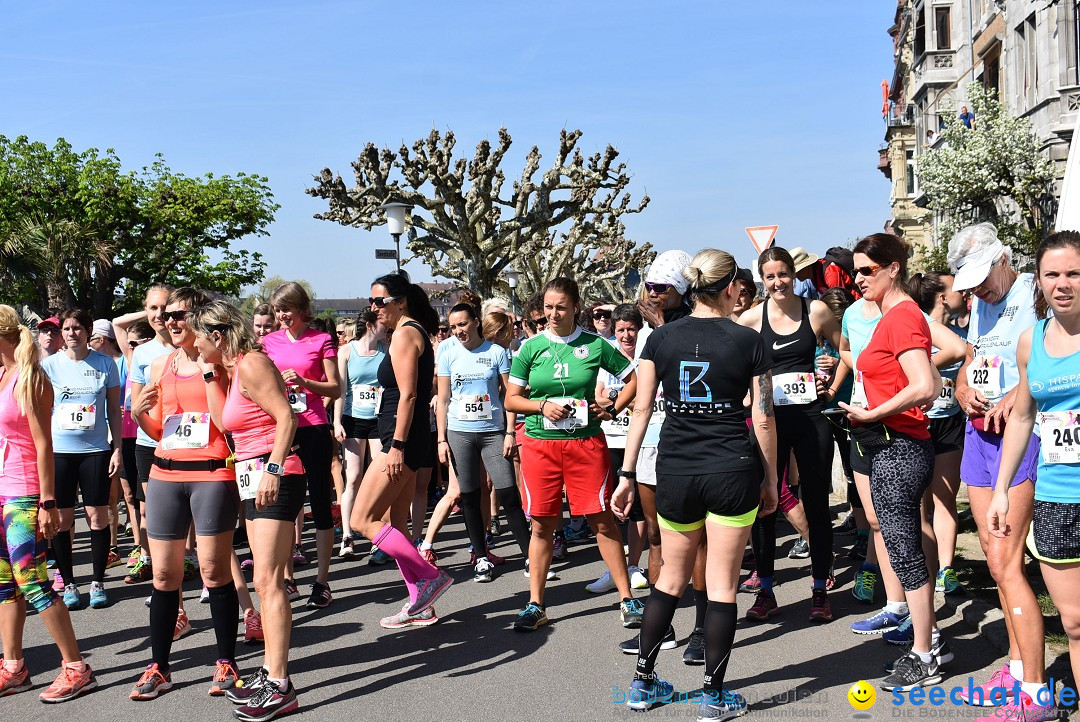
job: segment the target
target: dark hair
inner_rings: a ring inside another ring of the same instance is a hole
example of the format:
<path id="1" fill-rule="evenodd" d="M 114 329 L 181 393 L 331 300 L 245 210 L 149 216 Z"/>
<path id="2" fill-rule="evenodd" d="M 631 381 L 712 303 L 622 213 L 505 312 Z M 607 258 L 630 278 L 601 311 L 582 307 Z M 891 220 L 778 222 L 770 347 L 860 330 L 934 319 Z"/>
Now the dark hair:
<path id="1" fill-rule="evenodd" d="M 946 291 L 946 284 L 942 279 L 947 276 L 952 275 L 945 272 L 935 271 L 924 273 L 917 273 L 908 280 L 908 292 L 924 313 L 930 313 L 936 305 L 938 295 Z"/>
<path id="2" fill-rule="evenodd" d="M 134 322 L 128 330 L 129 336 L 134 335 L 138 336 L 141 339 L 149 339 L 155 337 L 155 332 L 147 321 L 143 320 Z"/>
<path id="3" fill-rule="evenodd" d="M 274 314 L 272 308 L 269 303 L 261 303 L 255 307 L 252 314 L 253 317 L 261 315 L 274 317 Z"/>
<path id="4" fill-rule="evenodd" d="M 612 314 L 612 326 L 613 330 L 616 323 L 621 322 L 628 322 L 635 325 L 640 330 L 644 325 L 644 321 L 641 313 L 634 304 L 620 304 L 615 307 Z"/>
<path id="5" fill-rule="evenodd" d="M 167 301 L 167 305 L 182 303 L 186 306 L 189 311 L 194 309 L 199 306 L 207 304 L 211 301 L 210 297 L 205 293 L 192 287 L 186 286 L 175 289 L 170 293 Z"/>
<path id="6" fill-rule="evenodd" d="M 470 289 L 464 289 L 459 293 L 458 302 L 460 304 L 467 304 L 473 307 L 476 313 L 479 314 L 482 304 L 482 300 L 480 296 Z"/>
<path id="7" fill-rule="evenodd" d="M 543 289 L 543 295 L 550 291 L 552 291 L 566 295 L 574 306 L 581 306 L 579 287 L 577 283 L 573 279 L 566 277 L 557 277 L 546 284 Z"/>
<path id="8" fill-rule="evenodd" d="M 434 335 L 437 331 L 439 324 L 439 315 L 431 305 L 428 295 L 419 285 L 411 283 L 407 275 L 397 272 L 377 277 L 371 285 L 382 285 L 392 297 L 405 299 L 408 314 L 418 321 L 427 333 Z"/>
<path id="9" fill-rule="evenodd" d="M 778 246 L 774 246 L 767 249 L 760 254 L 757 264 L 759 275 L 763 274 L 762 268 L 766 262 L 775 261 L 783 262 L 788 268 L 793 277 L 796 272 L 794 259 L 786 249 Z"/>
<path id="10" fill-rule="evenodd" d="M 1047 251 L 1070 248 L 1080 254 L 1080 232 L 1072 230 L 1064 230 L 1052 234 L 1046 237 L 1037 248 L 1035 256 L 1035 275 L 1037 281 L 1040 275 L 1041 261 Z M 1036 284 L 1034 294 L 1036 316 L 1040 319 L 1045 319 L 1049 313 L 1049 305 L 1041 291 L 1039 284 Z"/>
<path id="11" fill-rule="evenodd" d="M 531 319 L 532 314 L 537 313 L 543 314 L 543 292 L 536 292 L 526 300 L 523 311 L 526 318 Z"/>
<path id="12" fill-rule="evenodd" d="M 453 315 L 455 313 L 464 313 L 468 314 L 470 320 L 476 320 L 478 317 L 476 310 L 470 303 L 458 303 L 451 308 L 447 316 Z"/>
<path id="13" fill-rule="evenodd" d="M 859 240 L 854 249 L 854 254 L 863 254 L 879 265 L 886 267 L 895 262 L 899 264 L 900 271 L 899 278 L 902 288 L 906 289 L 906 283 L 908 279 L 908 259 L 909 251 L 908 247 L 898 236 L 888 233 L 876 233 Z"/>
<path id="14" fill-rule="evenodd" d="M 81 309 L 67 309 L 60 314 L 59 319 L 59 325 L 62 330 L 64 322 L 69 319 L 73 319 L 81 326 L 85 329 L 88 334 L 92 334 L 93 326 L 93 320 L 89 313 Z"/>
<path id="15" fill-rule="evenodd" d="M 367 335 L 367 328 L 368 324 L 374 325 L 378 323 L 378 318 L 376 313 L 370 310 L 370 308 L 360 312 L 356 320 L 358 326 L 362 325 L 363 329 L 356 337 L 357 340 Z"/>
<path id="16" fill-rule="evenodd" d="M 821 301 L 825 303 L 830 309 L 838 322 L 842 322 L 844 312 L 848 307 L 854 303 L 854 297 L 847 289 L 840 287 L 834 287 L 827 290 L 821 297 Z"/>
<path id="17" fill-rule="evenodd" d="M 308 323 L 309 327 L 324 333 L 330 333 L 329 329 L 330 325 L 327 319 L 319 317 L 311 319 Z M 333 328 L 336 332 L 336 327 Z"/>

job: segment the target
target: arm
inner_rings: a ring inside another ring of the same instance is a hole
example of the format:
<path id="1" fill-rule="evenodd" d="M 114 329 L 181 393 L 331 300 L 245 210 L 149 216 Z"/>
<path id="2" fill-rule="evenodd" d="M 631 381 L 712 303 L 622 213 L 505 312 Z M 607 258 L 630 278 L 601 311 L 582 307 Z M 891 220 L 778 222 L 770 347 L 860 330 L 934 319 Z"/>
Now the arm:
<path id="1" fill-rule="evenodd" d="M 524 387 L 511 381 L 507 384 L 504 404 L 507 411 L 517 414 L 542 414 L 553 422 L 561 420 L 568 416 L 567 410 L 563 407 L 553 403 L 549 403 L 546 399 L 529 399 L 524 396 Z"/>
<path id="2" fill-rule="evenodd" d="M 504 433 L 504 440 L 503 453 L 504 457 L 508 458 L 513 455 L 516 445 L 516 414 L 505 410 L 505 401 L 504 403 L 504 411 L 506 419 L 506 429 Z M 501 385 L 505 396 L 505 391 L 509 384 L 509 377 L 508 373 L 501 373 L 500 376 Z"/>
<path id="3" fill-rule="evenodd" d="M 123 467 L 121 426 L 122 422 L 121 405 L 121 389 L 119 385 L 106 389 L 106 410 L 108 423 L 112 441 L 112 451 L 108 467 L 108 475 L 113 478 Z"/>
<path id="4" fill-rule="evenodd" d="M 966 350 L 963 364 L 959 370 L 956 378 L 954 395 L 962 410 L 967 414 L 969 418 L 982 416 L 988 410 L 989 406 L 985 397 L 981 392 L 969 386 L 967 380 L 967 371 L 974 358 L 974 351 L 971 344 L 965 342 Z"/>
<path id="5" fill-rule="evenodd" d="M 393 335 L 389 352 L 396 381 L 400 395 L 397 407 L 396 423 L 393 442 L 405 442 L 416 409 L 417 391 L 418 362 L 423 341 L 417 336 L 418 330 L 401 327 Z M 384 458 L 385 468 L 389 480 L 393 483 L 397 481 L 404 467 L 403 450 L 392 446 Z"/>
<path id="6" fill-rule="evenodd" d="M 223 419 L 223 413 L 227 392 L 227 377 L 222 373 L 218 373 L 216 365 L 204 363 L 201 359 L 197 362 L 202 373 L 215 372 L 215 377 L 210 380 L 204 380 L 209 413 L 213 422 L 222 433 L 227 433 Z"/>
<path id="7" fill-rule="evenodd" d="M 117 344 L 126 358 L 130 359 L 132 352 L 128 345 L 129 336 L 128 331 L 131 325 L 138 321 L 147 319 L 147 315 L 146 310 L 127 314 L 113 319 L 112 322 L 115 338 Z"/>
<path id="8" fill-rule="evenodd" d="M 748 327 L 760 332 L 761 328 L 762 312 L 766 304 L 763 303 L 748 310 L 742 314 L 736 322 L 740 325 Z"/>
<path id="9" fill-rule="evenodd" d="M 938 353 L 933 356 L 933 363 L 939 369 L 952 365 L 957 362 L 965 360 L 966 350 L 966 343 L 946 326 L 940 323 L 933 323 L 929 325 L 931 333 L 931 340 L 933 345 L 938 348 Z"/>
<path id="10" fill-rule="evenodd" d="M 51 420 L 54 397 L 52 387 L 47 378 L 35 391 L 36 400 L 31 406 L 28 419 L 31 435 L 35 444 L 39 487 L 38 495 L 39 501 L 55 500 L 55 472 L 51 430 Z M 46 512 L 38 509 L 38 527 L 46 538 L 50 539 L 56 534 L 60 524 L 59 510 L 55 508 Z"/>
<path id="11" fill-rule="evenodd" d="M 299 386 L 319 396 L 336 399 L 341 395 L 341 386 L 337 363 L 335 358 L 323 358 L 322 362 L 324 374 L 328 380 L 320 381 L 303 377 L 290 368 L 281 372 L 285 382 Z"/>
<path id="12" fill-rule="evenodd" d="M 338 376 L 343 382 L 343 397 L 344 395 L 344 386 L 347 382 L 348 376 L 347 366 L 351 351 L 351 344 L 346 344 L 339 352 L 337 359 L 337 366 Z M 343 408 L 344 404 L 333 404 L 333 419 L 332 419 L 334 434 L 336 438 L 339 442 L 343 442 L 345 438 L 345 433 L 342 424 Z"/>
<path id="13" fill-rule="evenodd" d="M 163 356 L 153 362 L 150 371 L 150 384 L 145 386 L 133 384 L 132 417 L 143 431 L 154 440 L 161 441 L 162 425 L 160 403 L 160 391 L 158 383 L 163 373 L 165 365 L 170 356 Z M 140 388 L 136 396 L 135 387 Z"/>
<path id="14" fill-rule="evenodd" d="M 652 360 L 641 359 L 639 362 L 635 380 L 636 392 L 630 424 L 628 429 L 622 469 L 628 472 L 636 473 L 637 458 L 652 415 L 652 408 L 658 386 L 655 364 Z M 612 498 L 612 507 L 618 517 L 624 518 L 629 514 L 633 501 L 637 483 L 623 476 L 619 481 Z"/>
<path id="15" fill-rule="evenodd" d="M 764 469 L 764 478 L 761 485 L 762 506 L 761 513 L 767 515 L 774 513 L 778 505 L 777 454 L 776 428 L 774 418 L 772 376 L 770 370 L 754 378 L 751 388 L 751 392 L 753 396 L 751 409 L 752 421 Z"/>
<path id="16" fill-rule="evenodd" d="M 1017 362 L 1019 377 L 1010 422 L 1006 427 L 1003 435 L 1000 465 L 992 499 L 986 513 L 987 530 L 996 537 L 1006 537 L 1011 531 L 1006 521 L 1009 508 L 1008 491 L 1031 440 L 1035 422 L 1036 406 L 1029 390 L 1026 369 L 1030 355 L 1033 332 L 1030 328 L 1022 333 L 1017 346 Z"/>
<path id="17" fill-rule="evenodd" d="M 829 307 L 823 302 L 819 300 L 814 300 L 810 302 L 809 315 L 812 327 L 818 337 L 829 341 L 835 348 L 839 349 L 841 341 L 841 328 L 839 323 Z"/>
<path id="18" fill-rule="evenodd" d="M 268 357 L 259 353 L 248 353 L 237 371 L 240 389 L 275 421 L 274 447 L 268 460 L 282 465 L 289 455 L 297 425 L 296 418 L 288 403 L 285 386 L 278 371 Z M 256 508 L 263 509 L 277 501 L 280 478 L 264 471 L 255 499 Z"/>
<path id="19" fill-rule="evenodd" d="M 605 408 L 601 408 L 595 399 L 589 404 L 590 410 L 600 418 L 604 420 L 610 420 L 614 418 L 624 409 L 628 407 L 635 398 L 637 391 L 637 376 L 636 371 L 632 371 L 625 379 L 625 384 L 614 402 L 615 408 L 613 413 L 609 413 Z"/>
<path id="20" fill-rule="evenodd" d="M 437 402 L 436 406 L 437 446 L 439 461 L 444 464 L 448 464 L 449 446 L 447 439 L 447 416 L 451 394 L 450 385 L 450 377 L 441 375 L 437 380 Z"/>

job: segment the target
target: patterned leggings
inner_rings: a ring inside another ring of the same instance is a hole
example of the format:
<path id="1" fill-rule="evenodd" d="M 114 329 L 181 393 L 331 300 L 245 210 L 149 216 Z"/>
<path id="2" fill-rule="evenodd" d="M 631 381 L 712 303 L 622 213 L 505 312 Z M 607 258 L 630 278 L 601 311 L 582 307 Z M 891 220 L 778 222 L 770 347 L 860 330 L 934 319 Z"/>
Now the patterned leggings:
<path id="1" fill-rule="evenodd" d="M 38 495 L 19 497 L 0 497 L 0 575 L 0 603 L 14 603 L 20 595 L 40 614 L 58 600 L 48 579 L 46 563 L 46 541 L 37 529 Z"/>
<path id="2" fill-rule="evenodd" d="M 932 441 L 928 440 L 916 440 L 891 430 L 894 440 L 891 445 L 873 454 L 870 460 L 870 489 L 881 532 L 893 570 L 906 591 L 914 591 L 929 582 L 929 574 L 923 549 L 920 512 L 922 497 L 931 482 L 935 458 Z"/>

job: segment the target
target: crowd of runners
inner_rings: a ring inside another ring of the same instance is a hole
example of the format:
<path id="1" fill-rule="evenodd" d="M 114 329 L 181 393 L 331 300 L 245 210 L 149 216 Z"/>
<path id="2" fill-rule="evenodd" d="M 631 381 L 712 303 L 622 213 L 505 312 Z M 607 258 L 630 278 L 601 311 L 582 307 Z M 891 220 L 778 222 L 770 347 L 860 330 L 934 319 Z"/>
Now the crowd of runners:
<path id="1" fill-rule="evenodd" d="M 637 633 L 618 647 L 637 659 L 626 704 L 643 711 L 671 696 L 673 688 L 656 674 L 658 653 L 678 645 L 672 617 L 689 583 L 697 612 L 682 661 L 704 666 L 700 720 L 726 720 L 747 712 L 746 699 L 723 684 L 738 621 L 737 591 L 755 595 L 745 618 L 753 623 L 805 614 L 810 623 L 831 623 L 835 537 L 850 537 L 849 555 L 862 560 L 848 594 L 881 608 L 850 625 L 854 634 L 881 635 L 899 651 L 877 684 L 901 692 L 942 682 L 954 656 L 935 622 L 935 594 L 964 591 L 954 569 L 958 492 L 963 482 L 1005 617 L 1011 650 L 997 673 L 963 693 L 965 703 L 992 707 L 982 719 L 1049 720 L 1058 714 L 1045 676 L 1042 614 L 1025 572 L 1025 551 L 1035 557 L 1069 638 L 1074 680 L 1080 675 L 1080 232 L 1058 232 L 1041 242 L 1032 273 L 1021 273 L 991 224 L 962 229 L 949 243 L 949 269 L 908 276 L 909 248 L 894 234 L 873 234 L 831 261 L 774 246 L 760 255 L 753 274 L 724 250 L 666 251 L 647 269 L 641 299 L 629 305 L 582 297 L 575 279 L 556 277 L 512 315 L 508 302 L 468 292 L 440 319 L 423 290 L 399 272 L 373 280 L 368 312 L 328 326 L 315 317 L 303 286 L 286 282 L 249 315 L 194 288 L 152 287 L 141 311 L 108 321 L 72 308 L 27 329 L 12 308 L 0 305 L 0 632 L 3 644 L 0 697 L 32 689 L 21 643 L 29 604 L 59 647 L 63 669 L 39 699 L 63 703 L 97 686 L 73 628 L 71 611 L 110 606 L 106 570 L 128 563 L 124 584 L 147 584 L 149 660 L 128 696 L 151 701 L 171 688 L 170 646 L 190 630 L 181 585 L 200 575 L 215 635 L 210 693 L 228 698 L 238 719 L 264 721 L 299 708 L 298 693 L 288 671 L 293 602 L 302 598 L 293 569 L 314 560 L 317 572 L 304 604 L 313 609 L 331 607 L 330 566 L 367 553 L 369 564 L 396 563 L 404 583 L 401 611 L 379 621 L 388 630 L 436 625 L 435 604 L 454 581 L 439 564 L 436 541 L 448 517 L 460 510 L 470 543 L 474 582 L 490 582 L 502 565 L 525 573 L 529 601 L 512 621 L 512 630 L 530 633 L 549 622 L 544 592 L 569 544 L 595 541 L 607 570 L 585 589 L 619 595 L 619 624 Z M 789 556 L 810 559 L 807 608 L 781 610 L 773 592 L 779 511 L 800 535 Z M 72 552 L 79 502 L 89 530 L 90 579 L 77 575 Z M 830 504 L 834 456 L 843 467 L 849 511 L 835 525 Z M 264 644 L 264 663 L 243 676 L 235 658 L 238 637 Z M 509 532 L 521 556 L 510 562 L 489 550 L 493 537 Z M 304 549 L 301 533 L 310 518 L 315 549 Z"/>

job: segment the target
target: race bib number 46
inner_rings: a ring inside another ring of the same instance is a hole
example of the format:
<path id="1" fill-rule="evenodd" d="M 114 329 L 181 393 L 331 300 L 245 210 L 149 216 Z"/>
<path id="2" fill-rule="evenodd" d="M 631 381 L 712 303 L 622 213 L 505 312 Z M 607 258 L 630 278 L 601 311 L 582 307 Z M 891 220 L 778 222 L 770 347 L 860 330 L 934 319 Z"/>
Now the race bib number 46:
<path id="1" fill-rule="evenodd" d="M 543 428 L 547 430 L 559 429 L 564 430 L 570 430 L 587 425 L 588 421 L 588 407 L 585 399 L 567 398 L 550 398 L 546 401 L 561 406 L 570 406 L 570 416 L 557 422 L 553 422 L 545 416 L 543 420 Z"/>
<path id="2" fill-rule="evenodd" d="M 800 405 L 812 403 L 817 400 L 817 396 L 814 373 L 810 372 L 802 373 L 798 371 L 776 375 L 773 380 L 773 402 L 775 406 Z"/>
<path id="3" fill-rule="evenodd" d="M 1037 415 L 1041 438 L 1041 452 L 1044 463 L 1050 464 L 1067 463 L 1080 463 L 1080 411 L 1061 411 L 1057 412 L 1042 412 Z"/>
<path id="4" fill-rule="evenodd" d="M 256 458 L 236 462 L 235 471 L 239 495 L 242 500 L 254 500 L 263 475 L 266 462 L 263 458 Z"/>
<path id="5" fill-rule="evenodd" d="M 209 438 L 211 418 L 209 413 L 183 413 L 168 416 L 163 425 L 161 443 L 161 448 L 165 450 L 206 448 L 209 444 Z"/>
<path id="6" fill-rule="evenodd" d="M 81 404 L 68 403 L 57 406 L 56 413 L 60 429 L 72 431 L 90 431 L 94 429 L 96 424 L 96 408 L 94 404 L 85 405 Z"/>

